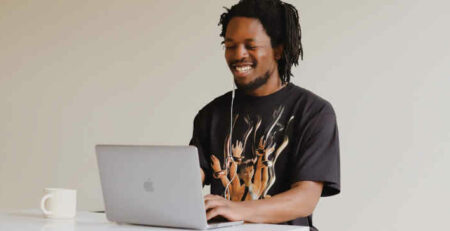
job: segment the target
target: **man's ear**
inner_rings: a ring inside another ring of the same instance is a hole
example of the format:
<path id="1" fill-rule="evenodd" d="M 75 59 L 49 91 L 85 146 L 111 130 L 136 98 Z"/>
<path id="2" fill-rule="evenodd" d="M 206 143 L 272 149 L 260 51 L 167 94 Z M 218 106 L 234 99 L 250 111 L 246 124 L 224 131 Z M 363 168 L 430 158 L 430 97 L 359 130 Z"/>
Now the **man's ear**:
<path id="1" fill-rule="evenodd" d="M 274 47 L 273 51 L 274 49 L 274 57 L 277 61 L 281 59 L 284 47 L 281 43 L 280 45 L 278 45 L 275 47 Z"/>

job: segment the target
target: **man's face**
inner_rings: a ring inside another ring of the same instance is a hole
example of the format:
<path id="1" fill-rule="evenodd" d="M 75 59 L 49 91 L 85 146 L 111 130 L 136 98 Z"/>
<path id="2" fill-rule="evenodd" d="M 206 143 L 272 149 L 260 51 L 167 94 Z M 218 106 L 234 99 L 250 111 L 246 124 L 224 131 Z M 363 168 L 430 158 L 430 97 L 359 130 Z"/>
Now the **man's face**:
<path id="1" fill-rule="evenodd" d="M 270 77 L 273 77 L 275 72 L 278 79 L 277 67 L 277 63 L 274 56 L 274 49 L 272 49 L 270 38 L 266 33 L 262 25 L 258 19 L 243 17 L 233 17 L 229 22 L 227 28 L 224 41 L 225 47 L 225 57 L 229 67 L 232 72 L 237 87 L 246 91 L 251 91 L 256 89 L 265 84 Z"/>

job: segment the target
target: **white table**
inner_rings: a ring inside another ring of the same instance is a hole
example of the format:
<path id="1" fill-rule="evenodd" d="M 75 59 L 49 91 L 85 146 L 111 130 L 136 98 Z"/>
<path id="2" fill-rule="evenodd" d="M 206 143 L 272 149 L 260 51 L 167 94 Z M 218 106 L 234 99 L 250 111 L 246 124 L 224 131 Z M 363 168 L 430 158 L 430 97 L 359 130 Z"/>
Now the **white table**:
<path id="1" fill-rule="evenodd" d="M 36 209 L 29 209 L 31 210 L 9 211 L 0 211 L 0 230 L 3 231 L 111 231 L 109 230 L 118 231 L 140 230 L 157 231 L 181 231 L 187 229 L 181 229 L 154 227 L 123 224 L 114 223 L 107 220 L 105 214 L 82 211 L 77 211 L 77 216 L 73 219 L 50 219 L 44 218 L 40 211 Z M 309 231 L 309 227 L 299 226 L 280 225 L 260 224 L 242 224 L 244 225 L 224 228 L 212 229 L 215 231 L 296 231 Z"/>

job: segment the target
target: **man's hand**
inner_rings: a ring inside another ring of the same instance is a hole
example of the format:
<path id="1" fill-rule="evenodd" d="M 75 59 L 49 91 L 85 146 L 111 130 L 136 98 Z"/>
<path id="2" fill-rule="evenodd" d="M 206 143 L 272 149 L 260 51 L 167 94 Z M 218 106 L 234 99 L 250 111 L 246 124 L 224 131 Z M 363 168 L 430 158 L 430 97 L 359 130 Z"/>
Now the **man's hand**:
<path id="1" fill-rule="evenodd" d="M 207 220 L 209 220 L 217 216 L 221 216 L 225 218 L 230 221 L 238 221 L 245 220 L 245 216 L 250 212 L 245 206 L 245 202 L 236 202 L 228 200 L 220 196 L 216 195 L 209 194 L 204 197 L 206 210 Z"/>
<path id="2" fill-rule="evenodd" d="M 242 220 L 246 222 L 259 223 L 281 223 L 301 217 L 309 216 L 313 211 L 321 195 L 323 184 L 322 182 L 306 181 L 300 181 L 293 184 L 291 189 L 268 198 L 258 200 L 234 201 L 230 201 L 220 196 L 214 195 L 208 195 L 204 197 L 207 217 L 208 220 L 217 216 L 221 216 L 231 221 L 237 221 Z"/>

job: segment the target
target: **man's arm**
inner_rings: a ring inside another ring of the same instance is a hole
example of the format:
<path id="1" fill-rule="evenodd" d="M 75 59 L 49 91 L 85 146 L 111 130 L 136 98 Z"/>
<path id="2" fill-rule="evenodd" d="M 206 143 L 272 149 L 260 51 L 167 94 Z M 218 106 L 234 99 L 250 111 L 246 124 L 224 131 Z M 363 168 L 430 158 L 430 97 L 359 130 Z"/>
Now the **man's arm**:
<path id="1" fill-rule="evenodd" d="M 230 201 L 220 196 L 214 195 L 209 195 L 205 196 L 205 204 L 207 212 L 207 220 L 220 215 L 231 221 L 243 220 L 247 222 L 262 223 L 281 223 L 301 217 L 309 216 L 313 211 L 317 204 L 320 198 L 323 186 L 323 182 L 307 181 L 301 181 L 293 184 L 290 190 L 276 195 L 270 198 L 259 200 L 253 200 L 238 202 Z"/>

